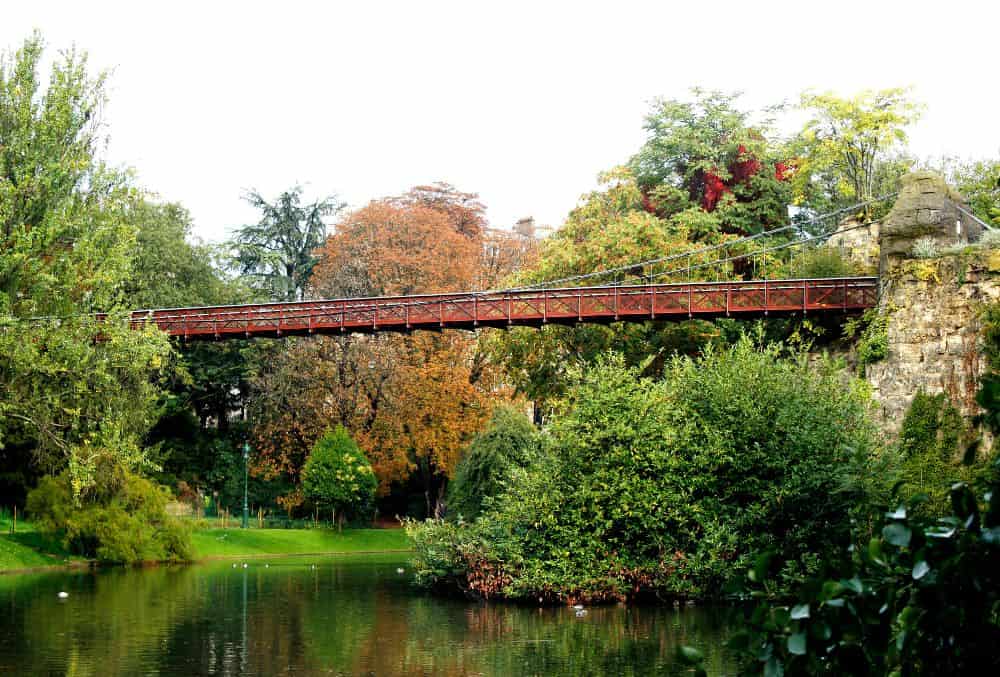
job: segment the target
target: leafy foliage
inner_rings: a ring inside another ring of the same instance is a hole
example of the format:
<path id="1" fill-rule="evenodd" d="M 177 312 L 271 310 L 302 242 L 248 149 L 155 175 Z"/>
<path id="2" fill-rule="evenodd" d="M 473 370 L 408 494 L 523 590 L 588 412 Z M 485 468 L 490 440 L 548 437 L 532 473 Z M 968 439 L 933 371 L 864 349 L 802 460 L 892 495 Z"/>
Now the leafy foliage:
<path id="1" fill-rule="evenodd" d="M 72 50 L 54 61 L 47 88 L 39 74 L 44 47 L 37 34 L 0 62 L 0 385 L 0 445 L 29 449 L 39 468 L 49 472 L 68 469 L 74 494 L 78 496 L 95 484 L 98 464 L 110 459 L 131 470 L 147 464 L 141 440 L 155 420 L 160 381 L 169 367 L 170 349 L 166 339 L 156 331 L 132 331 L 124 320 L 123 293 L 130 275 L 130 252 L 137 234 L 127 212 L 137 197 L 127 174 L 108 169 L 97 154 L 103 144 L 100 115 L 105 99 L 105 76 L 89 77 L 85 58 Z M 104 320 L 85 315 L 100 311 L 109 313 Z M 28 320 L 40 316 L 63 319 L 56 321 Z"/>
<path id="2" fill-rule="evenodd" d="M 738 95 L 694 90 L 692 100 L 657 100 L 646 119 L 647 140 L 627 164 L 600 175 L 601 188 L 584 196 L 560 228 L 542 243 L 536 266 L 519 274 L 518 283 L 539 283 L 570 278 L 559 285 L 682 281 L 688 279 L 736 279 L 746 275 L 763 274 L 764 261 L 744 245 L 685 257 L 707 245 L 721 245 L 742 235 L 788 224 L 791 166 L 781 161 L 778 144 L 772 139 L 767 119 L 755 123 L 756 115 L 738 107 Z M 514 330 L 488 340 L 488 350 L 493 359 L 505 365 L 517 389 L 536 401 L 542 410 L 565 392 L 571 367 L 590 364 L 608 349 L 624 354 L 630 365 L 644 364 L 649 375 L 662 369 L 666 356 L 676 352 L 695 354 L 707 343 L 721 339 L 723 334 L 718 325 L 703 320 L 677 324 L 660 322 L 608 326 L 544 327 L 542 331 Z M 720 253 L 734 257 L 745 254 L 747 258 L 714 265 Z M 658 260 L 668 256 L 676 257 L 669 261 L 640 265 L 635 262 Z M 632 266 L 611 276 L 597 271 Z M 770 267 L 782 267 L 779 257 L 771 257 Z"/>
<path id="3" fill-rule="evenodd" d="M 323 244 L 326 234 L 324 218 L 338 212 L 344 206 L 332 196 L 307 205 L 301 204 L 303 188 L 296 186 L 279 195 L 274 203 L 269 203 L 258 191 L 250 191 L 245 197 L 247 202 L 261 211 L 261 219 L 257 224 L 245 225 L 237 232 L 234 244 L 236 259 L 243 274 L 256 281 L 262 291 L 275 300 L 300 300 L 304 298 L 306 286 L 318 259 L 314 251 Z"/>
<path id="4" fill-rule="evenodd" d="M 305 496 L 319 507 L 339 514 L 339 522 L 343 522 L 346 511 L 361 512 L 373 499 L 377 482 L 368 460 L 343 426 L 337 426 L 319 438 L 302 470 L 302 485 Z"/>
<path id="5" fill-rule="evenodd" d="M 975 215 L 984 221 L 1000 227 L 1000 159 L 987 159 L 964 161 L 953 158 L 945 158 L 934 168 L 946 176 L 948 183 L 955 186 L 960 194 L 968 201 L 968 205 Z M 988 230 L 983 237 L 983 242 L 987 240 Z"/>
<path id="6" fill-rule="evenodd" d="M 945 394 L 928 395 L 921 390 L 917 392 L 902 422 L 899 438 L 901 461 L 898 479 L 904 483 L 901 489 L 901 497 L 925 496 L 927 500 L 917 509 L 920 514 L 945 514 L 948 503 L 947 487 L 954 482 L 972 480 L 976 470 L 974 463 L 975 448 L 971 428 Z M 974 458 L 966 458 L 968 449 Z"/>
<path id="7" fill-rule="evenodd" d="M 875 307 L 867 310 L 860 316 L 848 320 L 844 326 L 844 333 L 847 338 L 858 337 L 857 354 L 860 369 L 863 375 L 865 366 L 885 359 L 888 355 L 888 332 L 889 318 L 892 308 Z"/>
<path id="8" fill-rule="evenodd" d="M 913 163 L 901 154 L 907 139 L 906 128 L 919 118 L 920 106 L 911 101 L 907 90 L 897 88 L 875 91 L 867 90 L 849 98 L 841 98 L 831 93 L 806 92 L 801 96 L 800 107 L 810 115 L 800 134 L 793 142 L 790 149 L 796 156 L 797 168 L 792 180 L 797 203 L 823 213 L 853 203 L 864 202 L 895 190 L 899 178 Z M 862 213 L 875 217 L 885 209 L 884 205 L 868 205 Z"/>
<path id="9" fill-rule="evenodd" d="M 756 125 L 751 122 L 751 114 L 736 107 L 738 95 L 694 89 L 692 101 L 657 100 L 646 119 L 647 141 L 629 164 L 644 194 L 644 203 L 651 212 L 680 224 L 696 217 L 699 225 L 691 230 L 696 237 L 715 231 L 749 234 L 788 223 L 787 209 L 790 193 L 784 181 L 786 166 L 773 156 L 773 148 L 768 139 L 767 121 Z"/>
<path id="10" fill-rule="evenodd" d="M 506 485 L 512 470 L 528 466 L 536 454 L 539 442 L 538 434 L 524 414 L 509 406 L 499 406 L 494 412 L 486 428 L 474 437 L 466 454 L 457 466 L 449 490 L 449 510 L 467 519 L 474 519 L 481 511 L 485 500 L 498 496 Z"/>
<path id="11" fill-rule="evenodd" d="M 1000 667 L 995 648 L 1000 638 L 1000 579 L 1000 513 L 996 499 L 998 485 L 994 474 L 983 497 L 983 510 L 969 485 L 957 482 L 950 490 L 951 515 L 938 519 L 914 516 L 912 507 L 920 501 L 919 497 L 886 513 L 883 529 L 862 548 L 855 548 L 849 560 L 834 560 L 823 575 L 805 581 L 791 606 L 762 602 L 747 617 L 745 630 L 733 638 L 732 646 L 743 651 L 748 673 L 771 675 L 929 675 L 991 673 Z M 764 555 L 750 571 L 750 589 L 757 590 L 773 568 L 773 560 Z"/>
<path id="12" fill-rule="evenodd" d="M 249 291 L 241 288 L 236 282 L 225 279 L 220 271 L 223 267 L 221 252 L 209 245 L 188 242 L 192 235 L 192 219 L 187 210 L 177 203 L 159 204 L 146 199 L 139 199 L 129 206 L 128 219 L 137 227 L 137 233 L 129 283 L 124 293 L 128 303 L 133 309 L 146 308 L 168 308 L 231 304 L 250 299 Z"/>
<path id="13" fill-rule="evenodd" d="M 100 491 L 78 505 L 74 500 L 68 475 L 44 477 L 28 497 L 27 510 L 44 531 L 62 538 L 70 552 L 102 561 L 135 564 L 146 561 L 191 560 L 190 534 L 187 526 L 166 513 L 165 507 L 169 497 L 167 490 L 133 474 L 126 473 L 115 481 L 105 484 Z"/>
<path id="14" fill-rule="evenodd" d="M 674 358 L 662 382 L 643 377 L 616 355 L 581 373 L 550 424 L 547 449 L 527 470 L 515 471 L 509 487 L 475 523 L 456 530 L 430 523 L 426 537 L 416 541 L 422 579 L 437 584 L 435 570 L 463 571 L 462 588 L 483 596 L 605 600 L 647 596 L 710 597 L 756 553 L 777 546 L 789 559 L 784 575 L 792 582 L 846 545 L 853 506 L 869 489 L 864 478 L 878 446 L 864 390 L 856 383 L 847 388 L 831 364 L 813 368 L 804 363 L 779 359 L 779 348 L 756 349 L 747 338 L 730 350 L 709 350 L 703 358 Z"/>
<path id="15" fill-rule="evenodd" d="M 434 334 L 355 336 L 298 342 L 267 365 L 255 382 L 252 414 L 262 471 L 285 474 L 295 483 L 309 449 L 330 421 L 346 426 L 370 458 L 384 496 L 393 484 L 405 485 L 412 479 L 429 515 L 439 508 L 446 484 L 473 435 L 481 429 L 495 399 L 504 399 L 507 391 L 497 371 L 470 336 L 457 332 Z M 314 293 L 324 296 L 434 292 L 471 288 L 479 280 L 492 280 L 502 275 L 502 263 L 522 260 L 515 256 L 484 256 L 485 218 L 477 197 L 444 184 L 417 187 L 403 195 L 375 201 L 345 216 L 321 250 L 321 258 L 309 285 Z"/>

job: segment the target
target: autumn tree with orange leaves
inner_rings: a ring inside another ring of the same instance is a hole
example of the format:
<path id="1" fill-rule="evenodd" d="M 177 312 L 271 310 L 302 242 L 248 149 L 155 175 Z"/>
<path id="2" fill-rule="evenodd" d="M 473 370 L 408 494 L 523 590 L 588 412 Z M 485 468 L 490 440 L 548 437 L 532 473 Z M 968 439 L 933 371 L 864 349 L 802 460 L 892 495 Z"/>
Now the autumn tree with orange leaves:
<path id="1" fill-rule="evenodd" d="M 495 402 L 509 397 L 499 373 L 478 350 L 474 335 L 456 331 L 317 338 L 294 343 L 256 381 L 253 417 L 261 458 L 257 472 L 287 474 L 298 486 L 302 465 L 314 441 L 329 425 L 344 424 L 366 452 L 378 477 L 381 496 L 408 481 L 422 490 L 427 515 L 439 511 L 446 484 L 472 436 L 482 428 Z M 496 285 L 517 264 L 528 259 L 531 248 L 523 240 L 498 241 L 487 229 L 483 206 L 474 194 L 460 192 L 444 183 L 418 187 L 401 196 L 377 200 L 345 216 L 322 247 L 310 285 L 311 296 L 326 298 L 444 292 Z M 285 498 L 285 505 L 293 509 L 301 500 L 300 492 Z"/>

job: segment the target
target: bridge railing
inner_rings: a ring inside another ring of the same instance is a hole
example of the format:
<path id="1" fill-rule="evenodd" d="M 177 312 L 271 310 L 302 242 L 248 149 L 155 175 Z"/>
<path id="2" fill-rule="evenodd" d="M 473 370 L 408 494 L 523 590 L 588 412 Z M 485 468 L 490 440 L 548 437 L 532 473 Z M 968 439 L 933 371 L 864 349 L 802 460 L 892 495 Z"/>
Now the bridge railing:
<path id="1" fill-rule="evenodd" d="M 209 338 L 294 335 L 299 334 L 365 332 L 522 325 L 533 326 L 551 323 L 675 320 L 696 317 L 765 315 L 773 313 L 848 312 L 871 307 L 877 302 L 878 281 L 873 277 L 707 282 L 532 289 L 353 299 L 338 299 L 249 305 L 138 311 L 132 315 L 133 326 L 140 327 L 152 323 L 173 336 Z"/>

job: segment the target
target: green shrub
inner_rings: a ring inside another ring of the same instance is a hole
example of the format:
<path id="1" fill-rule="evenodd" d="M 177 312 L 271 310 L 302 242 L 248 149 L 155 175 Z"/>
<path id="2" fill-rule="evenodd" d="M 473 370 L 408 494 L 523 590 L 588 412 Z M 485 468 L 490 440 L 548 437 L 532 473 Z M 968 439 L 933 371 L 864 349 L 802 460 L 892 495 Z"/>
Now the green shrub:
<path id="1" fill-rule="evenodd" d="M 916 393 L 902 423 L 899 436 L 900 460 L 898 479 L 903 483 L 901 489 L 904 498 L 920 495 L 926 496 L 927 500 L 920 508 L 922 513 L 943 514 L 948 505 L 948 487 L 956 481 L 972 481 L 976 470 L 973 458 L 966 458 L 968 450 L 974 452 L 973 431 L 944 393 L 929 395 L 921 390 Z"/>
<path id="2" fill-rule="evenodd" d="M 474 438 L 465 457 L 459 462 L 450 486 L 448 503 L 450 512 L 466 519 L 473 519 L 481 513 L 484 499 L 498 496 L 506 484 L 513 468 L 525 467 L 536 457 L 539 441 L 537 432 L 532 424 L 523 413 L 509 406 L 501 406 L 495 410 L 486 429 Z"/>
<path id="3" fill-rule="evenodd" d="M 128 473 L 123 476 L 117 490 L 108 489 L 81 500 L 79 504 L 74 502 L 68 477 L 64 474 L 58 477 L 45 477 L 28 496 L 27 510 L 42 530 L 62 539 L 67 549 L 76 554 L 106 562 L 117 562 L 131 564 L 147 561 L 185 561 L 191 559 L 190 532 L 187 526 L 166 513 L 165 507 L 169 499 L 168 491 L 146 479 Z"/>
<path id="4" fill-rule="evenodd" d="M 627 368 L 620 357 L 610 355 L 582 374 L 555 412 L 542 451 L 528 469 L 514 469 L 509 486 L 473 525 L 419 526 L 412 528 L 422 581 L 436 586 L 460 579 L 458 587 L 475 595 L 556 600 L 585 599 L 595 601 L 644 597 L 711 597 L 759 551 L 777 547 L 789 562 L 785 572 L 790 581 L 814 571 L 822 558 L 840 555 L 850 536 L 849 521 L 866 492 L 867 463 L 877 450 L 876 433 L 869 419 L 867 392 L 859 382 L 847 383 L 833 365 L 780 359 L 781 347 L 757 349 L 745 338 L 734 347 L 695 359 L 674 358 L 661 381 L 640 377 L 641 368 Z"/>
<path id="5" fill-rule="evenodd" d="M 892 308 L 875 308 L 867 309 L 862 315 L 848 320 L 844 326 L 844 334 L 849 339 L 858 336 L 857 353 L 860 373 L 863 375 L 867 365 L 881 361 L 888 356 L 888 331 L 889 319 Z"/>
<path id="6" fill-rule="evenodd" d="M 794 253 L 789 265 L 789 271 L 792 276 L 799 278 L 829 278 L 848 277 L 857 275 L 861 272 L 860 266 L 843 256 L 837 248 L 828 246 L 804 248 L 801 252 Z"/>
<path id="7" fill-rule="evenodd" d="M 321 509 L 331 512 L 332 520 L 342 525 L 348 512 L 361 513 L 370 508 L 375 492 L 377 482 L 368 459 L 342 425 L 333 430 L 328 430 L 316 443 L 302 470 L 302 484 L 305 495 Z"/>
<path id="8" fill-rule="evenodd" d="M 783 675 L 951 675 L 996 674 L 1000 668 L 1000 612 L 1000 486 L 995 469 L 982 496 L 982 510 L 968 484 L 956 483 L 950 490 L 950 515 L 940 519 L 913 516 L 917 499 L 886 512 L 882 530 L 863 548 L 854 549 L 851 559 L 834 560 L 823 575 L 804 582 L 791 605 L 760 603 L 747 614 L 743 630 L 734 636 L 730 646 L 743 654 L 745 674 Z M 757 595 L 773 566 L 770 557 L 762 556 L 749 573 L 748 591 Z"/>

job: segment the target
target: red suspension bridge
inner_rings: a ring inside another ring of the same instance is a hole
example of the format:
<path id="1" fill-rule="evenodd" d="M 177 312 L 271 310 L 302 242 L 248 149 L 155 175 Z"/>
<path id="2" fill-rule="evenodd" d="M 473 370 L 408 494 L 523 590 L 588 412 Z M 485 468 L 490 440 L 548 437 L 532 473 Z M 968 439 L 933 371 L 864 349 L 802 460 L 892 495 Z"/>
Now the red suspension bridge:
<path id="1" fill-rule="evenodd" d="M 693 318 L 740 317 L 818 313 L 853 313 L 872 307 L 877 303 L 878 277 L 851 277 L 847 278 L 802 279 L 591 286 L 328 300 L 135 311 L 130 318 L 135 329 L 151 323 L 169 335 L 189 339 L 218 339 L 323 334 L 395 332 L 418 330 L 462 329 L 473 330 L 480 327 L 537 326 L 548 324 L 604 323 L 623 321 L 682 320 Z"/>
<path id="2" fill-rule="evenodd" d="M 725 317 L 748 318 L 773 315 L 857 313 L 878 304 L 878 277 L 855 277 L 673 282 L 662 284 L 653 281 L 664 276 L 681 276 L 689 280 L 695 271 L 717 269 L 741 261 L 763 261 L 761 268 L 766 271 L 767 254 L 822 242 L 826 235 L 806 235 L 801 227 L 895 196 L 889 195 L 826 214 L 802 224 L 784 226 L 735 240 L 635 264 L 545 282 L 527 288 L 384 297 L 353 298 L 134 311 L 130 316 L 133 328 L 154 325 L 171 336 L 187 339 L 216 339 L 454 329 L 474 330 L 481 327 L 537 326 L 559 324 L 661 321 Z M 748 252 L 744 249 L 776 234 L 787 240 Z M 645 271 L 636 284 L 620 284 L 620 276 L 634 276 Z M 613 275 L 615 283 L 592 284 Z M 839 232 L 866 227 L 860 223 Z M 730 255 L 734 247 L 742 253 Z"/>

